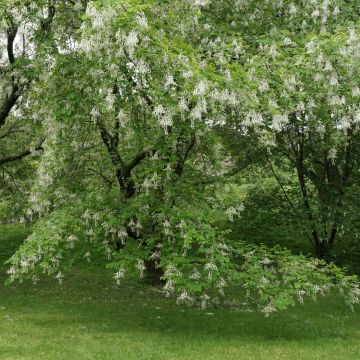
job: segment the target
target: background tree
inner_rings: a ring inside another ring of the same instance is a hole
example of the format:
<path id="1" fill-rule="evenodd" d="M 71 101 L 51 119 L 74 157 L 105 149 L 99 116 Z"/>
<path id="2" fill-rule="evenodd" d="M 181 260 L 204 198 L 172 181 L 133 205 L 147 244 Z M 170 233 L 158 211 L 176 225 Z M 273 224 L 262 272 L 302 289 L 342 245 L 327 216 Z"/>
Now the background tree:
<path id="1" fill-rule="evenodd" d="M 45 73 L 53 55 L 61 51 L 63 42 L 67 40 L 61 30 L 65 25 L 68 35 L 77 30 L 77 18 L 83 10 L 86 1 L 75 3 L 71 1 L 36 1 L 9 1 L 5 0 L 0 3 L 0 32 L 3 38 L 0 44 L 0 147 L 1 187 L 2 199 L 1 207 L 3 213 L 19 218 L 24 215 L 33 178 L 33 174 L 36 170 L 36 158 L 43 152 L 42 144 L 44 140 L 42 132 L 41 119 L 35 116 L 31 108 L 31 92 Z"/>
<path id="2" fill-rule="evenodd" d="M 251 155 L 257 152 L 271 170 L 290 206 L 297 205 L 295 200 L 286 191 L 278 170 L 296 175 L 302 199 L 302 211 L 306 214 L 308 231 L 311 237 L 315 253 L 319 258 L 327 257 L 334 246 L 339 229 L 344 223 L 344 208 L 345 194 L 357 181 L 357 174 L 359 154 L 359 79 L 357 69 L 359 65 L 359 38 L 356 14 L 359 10 L 357 3 L 339 1 L 317 2 L 291 2 L 265 3 L 258 6 L 250 18 L 245 18 L 240 14 L 249 10 L 254 4 L 250 1 L 234 4 L 236 11 L 225 13 L 231 16 L 234 28 L 245 35 L 246 44 L 243 48 L 243 54 L 237 62 L 245 67 L 246 71 L 242 87 L 248 87 L 244 101 L 247 105 L 241 116 L 235 115 L 225 131 L 233 133 L 235 146 L 237 138 L 245 138 L 238 141 L 256 146 L 258 150 L 250 150 Z"/>

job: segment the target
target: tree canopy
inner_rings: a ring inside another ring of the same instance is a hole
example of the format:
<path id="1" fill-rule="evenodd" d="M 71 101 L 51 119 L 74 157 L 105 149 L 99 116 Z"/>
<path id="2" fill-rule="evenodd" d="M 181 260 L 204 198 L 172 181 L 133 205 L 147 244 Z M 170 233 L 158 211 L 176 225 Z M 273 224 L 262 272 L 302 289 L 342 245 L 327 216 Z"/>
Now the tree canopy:
<path id="1" fill-rule="evenodd" d="M 252 306 L 258 306 L 267 314 L 312 296 L 325 293 L 335 287 L 344 292 L 350 305 L 359 302 L 360 291 L 356 278 L 323 260 L 336 242 L 337 233 L 344 223 L 344 209 L 352 209 L 346 195 L 357 185 L 359 162 L 359 30 L 358 17 L 360 9 L 356 1 L 214 1 L 207 0 L 143 1 L 139 0 L 67 1 L 4 1 L 0 3 L 1 58 L 0 69 L 0 164 L 3 199 L 0 204 L 9 214 L 17 201 L 16 213 L 34 222 L 33 232 L 9 261 L 9 281 L 31 279 L 36 282 L 43 274 L 52 275 L 61 283 L 65 273 L 77 259 L 101 257 L 103 263 L 114 270 L 114 280 L 119 284 L 128 273 L 148 274 L 163 281 L 166 295 L 176 295 L 177 301 L 204 306 L 209 302 L 222 302 L 227 298 L 225 289 L 240 286 L 246 290 L 245 302 Z M 281 190 L 279 196 L 302 213 L 304 231 L 309 233 L 318 259 L 309 258 L 280 248 L 248 243 L 242 236 L 230 236 L 230 223 L 245 211 L 237 185 L 243 173 L 268 164 Z"/>

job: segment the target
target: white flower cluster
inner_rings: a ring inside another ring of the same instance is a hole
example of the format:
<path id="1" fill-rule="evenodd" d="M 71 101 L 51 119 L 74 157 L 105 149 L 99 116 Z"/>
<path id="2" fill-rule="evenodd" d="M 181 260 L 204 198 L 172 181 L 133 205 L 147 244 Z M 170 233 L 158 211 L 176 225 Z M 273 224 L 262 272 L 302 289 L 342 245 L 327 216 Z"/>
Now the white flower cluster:
<path id="1" fill-rule="evenodd" d="M 120 240 L 120 242 L 124 245 L 125 243 L 126 238 L 127 240 L 128 234 L 125 228 L 123 227 L 122 227 L 118 230 L 117 235 L 117 236 Z"/>
<path id="2" fill-rule="evenodd" d="M 277 308 L 271 303 L 267 304 L 262 310 L 263 313 L 265 313 L 265 317 L 269 317 L 272 313 L 277 311 Z"/>
<path id="3" fill-rule="evenodd" d="M 219 294 L 223 296 L 225 295 L 224 290 L 225 287 L 227 287 L 227 283 L 223 277 L 220 277 L 216 283 L 215 285 L 218 290 Z"/>
<path id="4" fill-rule="evenodd" d="M 134 219 L 131 219 L 128 224 L 129 228 L 134 232 L 135 232 L 138 237 L 140 233 L 140 232 L 143 227 L 139 220 L 137 219 L 135 223 Z"/>
<path id="5" fill-rule="evenodd" d="M 205 81 L 201 80 L 196 86 L 193 92 L 193 95 L 198 96 L 204 96 L 208 89 L 208 83 Z"/>
<path id="6" fill-rule="evenodd" d="M 353 311 L 353 306 L 357 304 L 360 304 L 360 287 L 358 283 L 357 284 L 353 284 L 350 288 L 350 290 L 348 294 L 347 303 Z"/>
<path id="7" fill-rule="evenodd" d="M 148 21 L 145 14 L 142 12 L 136 16 L 136 20 L 139 26 L 144 28 L 148 28 Z"/>
<path id="8" fill-rule="evenodd" d="M 244 122 L 244 126 L 258 126 L 262 124 L 264 120 L 262 115 L 263 114 L 252 111 L 248 113 L 247 112 Z"/>
<path id="9" fill-rule="evenodd" d="M 135 266 L 138 271 L 139 271 L 140 277 L 141 278 L 143 278 L 144 274 L 145 269 L 146 271 L 146 267 L 144 261 L 145 260 L 139 259 L 138 258 L 137 262 L 136 266 Z"/>
<path id="10" fill-rule="evenodd" d="M 210 4 L 211 0 L 194 0 L 194 5 L 202 7 L 207 5 Z"/>
<path id="11" fill-rule="evenodd" d="M 48 247 L 44 247 L 38 244 L 37 241 L 36 235 L 32 234 L 27 239 L 25 243 L 27 246 L 31 246 L 33 243 L 37 243 L 35 250 L 33 250 L 28 254 L 23 253 L 19 259 L 16 258 L 16 253 L 10 260 L 12 263 L 7 272 L 11 281 L 30 273 L 37 267 L 45 274 L 51 275 L 53 273 L 58 270 L 61 261 L 63 256 L 52 246 Z M 55 243 L 61 240 L 59 235 L 55 234 L 53 237 Z"/>
<path id="12" fill-rule="evenodd" d="M 190 296 L 186 290 L 183 290 L 180 294 L 176 301 L 178 305 L 179 304 L 186 304 L 191 305 L 193 303 L 194 299 Z"/>
<path id="13" fill-rule="evenodd" d="M 272 126 L 271 124 L 272 129 L 278 132 L 282 131 L 283 130 L 285 125 L 287 125 L 289 121 L 287 113 L 283 115 L 274 115 L 272 119 Z"/>
<path id="14" fill-rule="evenodd" d="M 218 268 L 216 264 L 213 262 L 209 262 L 204 265 L 204 271 L 205 269 L 208 273 L 208 278 L 211 279 L 212 279 L 213 275 L 214 272 L 218 272 Z"/>
<path id="15" fill-rule="evenodd" d="M 142 187 L 144 190 L 146 194 L 148 194 L 150 190 L 154 190 L 158 188 L 159 186 L 159 177 L 157 173 L 156 172 L 150 177 L 146 177 L 143 182 Z"/>
<path id="16" fill-rule="evenodd" d="M 58 281 L 59 285 L 62 285 L 64 276 L 60 270 L 60 273 L 59 271 L 55 277 L 56 280 Z"/>
<path id="17" fill-rule="evenodd" d="M 214 89 L 211 94 L 211 99 L 216 102 L 219 102 L 220 104 L 232 106 L 238 105 L 237 93 L 233 92 L 232 92 L 227 89 L 222 90 L 221 93 L 218 89 Z"/>
<path id="18" fill-rule="evenodd" d="M 210 297 L 206 294 L 205 293 L 201 295 L 200 300 L 200 305 L 201 309 L 205 310 L 210 299 Z"/>
<path id="19" fill-rule="evenodd" d="M 125 45 L 130 55 L 131 56 L 132 56 L 139 41 L 137 33 L 135 30 L 132 30 L 127 36 L 125 39 Z"/>
<path id="20" fill-rule="evenodd" d="M 195 106 L 191 111 L 190 116 L 192 120 L 197 120 L 199 121 L 203 119 L 203 115 L 207 113 L 207 103 L 205 99 L 203 98 L 197 102 Z"/>
<path id="21" fill-rule="evenodd" d="M 84 254 L 84 258 L 86 258 L 87 262 L 91 262 L 91 255 L 90 251 L 88 251 Z"/>
<path id="22" fill-rule="evenodd" d="M 86 10 L 86 15 L 88 16 L 92 23 L 92 27 L 95 29 L 100 30 L 104 29 L 113 19 L 116 15 L 116 11 L 110 6 L 106 7 L 104 7 L 100 10 L 99 10 L 94 6 L 90 2 Z"/>
<path id="23" fill-rule="evenodd" d="M 304 296 L 306 295 L 306 291 L 302 290 L 297 290 L 296 293 L 297 300 L 302 304 L 304 301 Z"/>
<path id="24" fill-rule="evenodd" d="M 153 114 L 158 120 L 159 125 L 163 128 L 164 128 L 166 135 L 168 132 L 168 127 L 172 126 L 173 122 L 172 120 L 173 114 L 171 110 L 167 109 L 165 109 L 162 105 L 158 105 L 154 108 L 153 113 Z"/>
<path id="25" fill-rule="evenodd" d="M 325 284 L 323 285 L 315 285 L 317 284 L 313 285 L 313 290 L 315 294 L 321 294 L 319 295 L 323 296 L 329 293 L 330 289 L 330 285 Z"/>
<path id="26" fill-rule="evenodd" d="M 201 276 L 200 272 L 196 269 L 194 269 L 192 273 L 189 275 L 189 279 L 193 280 L 197 280 L 201 278 Z"/>
<path id="27" fill-rule="evenodd" d="M 230 221 L 233 222 L 234 220 L 234 216 L 236 216 L 239 218 L 241 217 L 241 213 L 244 209 L 244 205 L 241 203 L 235 207 L 232 206 L 226 209 L 225 213 L 226 213 Z"/>
<path id="28" fill-rule="evenodd" d="M 175 288 L 174 281 L 172 279 L 168 279 L 170 280 L 167 280 L 164 287 L 163 288 L 165 291 L 166 297 L 171 297 L 169 296 L 175 292 Z"/>
<path id="29" fill-rule="evenodd" d="M 164 272 L 164 276 L 166 280 L 166 283 L 163 289 L 164 289 L 167 297 L 168 297 L 176 291 L 175 280 L 175 278 L 181 277 L 183 275 L 182 274 L 177 267 L 170 263 L 166 267 Z"/>
<path id="30" fill-rule="evenodd" d="M 66 239 L 66 247 L 69 249 L 73 249 L 75 247 L 75 243 L 79 240 L 77 236 L 72 234 L 73 235 L 69 235 Z"/>
<path id="31" fill-rule="evenodd" d="M 120 268 L 114 275 L 114 279 L 115 279 L 117 285 L 120 285 L 122 280 L 125 276 L 126 274 L 126 270 L 124 268 Z"/>

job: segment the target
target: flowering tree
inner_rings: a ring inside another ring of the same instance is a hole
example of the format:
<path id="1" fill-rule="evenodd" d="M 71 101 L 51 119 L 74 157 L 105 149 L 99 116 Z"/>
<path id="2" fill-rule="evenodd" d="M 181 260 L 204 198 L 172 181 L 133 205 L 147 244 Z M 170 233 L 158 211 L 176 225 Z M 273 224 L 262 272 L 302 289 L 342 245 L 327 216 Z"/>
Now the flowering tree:
<path id="1" fill-rule="evenodd" d="M 70 22 L 67 22 L 69 11 L 73 11 L 73 2 L 64 0 L 61 4 L 55 1 L 9 1 L 5 0 L 0 2 L 0 144 L 1 190 L 0 218 L 4 210 L 13 214 L 21 212 L 21 206 L 26 206 L 32 175 L 36 170 L 36 158 L 41 154 L 43 138 L 41 130 L 41 120 L 34 117 L 31 108 L 31 89 L 39 80 L 46 70 L 46 63 L 53 52 L 57 53 L 62 46 L 61 29 L 66 28 L 67 33 L 71 33 L 76 30 L 77 25 L 76 18 L 81 15 L 81 10 L 78 6 L 78 13 L 73 13 Z"/>
<path id="2" fill-rule="evenodd" d="M 307 226 L 316 255 L 321 258 L 328 255 L 335 243 L 337 235 L 342 226 L 346 211 L 344 205 L 346 192 L 357 182 L 360 136 L 359 131 L 360 111 L 359 107 L 360 81 L 357 70 L 359 66 L 359 35 L 357 17 L 359 6 L 356 2 L 332 1 L 285 1 L 260 4 L 250 17 L 244 17 L 250 6 L 256 6 L 250 1 L 233 4 L 238 11 L 228 12 L 234 27 L 242 33 L 249 34 L 242 58 L 238 61 L 246 68 L 250 99 L 243 99 L 247 103 L 242 112 L 242 116 L 235 115 L 231 122 L 236 130 L 235 136 L 246 137 L 258 140 L 259 153 L 270 167 L 291 206 L 295 203 L 281 182 L 274 168 L 295 172 L 302 199 L 302 210 L 306 215 Z"/>
<path id="3" fill-rule="evenodd" d="M 33 117 L 41 120 L 44 153 L 37 168 L 37 178 L 30 197 L 29 214 L 39 217 L 32 234 L 9 261 L 10 280 L 32 278 L 35 282 L 41 274 L 54 274 L 59 281 L 63 281 L 63 271 L 78 257 L 90 260 L 96 254 L 100 254 L 109 267 L 113 268 L 115 281 L 120 284 L 126 273 L 137 270 L 142 277 L 146 272 L 165 281 L 164 292 L 168 295 L 176 294 L 179 302 L 198 303 L 202 306 L 225 295 L 224 288 L 239 283 L 246 289 L 248 303 L 258 303 L 266 314 L 294 303 L 294 299 L 325 292 L 336 286 L 346 293 L 350 304 L 357 303 L 359 290 L 355 278 L 345 276 L 341 270 L 317 261 L 294 256 L 282 250 L 251 247 L 244 243 L 228 242 L 224 213 L 231 220 L 243 210 L 230 190 L 222 191 L 227 178 L 223 175 L 232 165 L 214 129 L 214 124 L 222 124 L 240 112 L 242 102 L 237 99 L 239 64 L 232 64 L 240 55 L 240 40 L 232 33 L 225 33 L 224 41 L 212 38 L 216 33 L 210 22 L 217 23 L 219 12 L 207 1 L 154 1 L 149 4 L 138 1 L 108 1 L 68 2 L 76 14 L 86 9 L 85 16 L 75 17 L 79 22 L 78 31 L 62 32 L 70 20 L 59 18 L 59 31 L 54 33 L 57 51 L 47 50 L 42 63 L 42 72 L 31 89 L 31 112 Z M 225 23 L 218 27 L 219 35 L 227 28 Z"/>

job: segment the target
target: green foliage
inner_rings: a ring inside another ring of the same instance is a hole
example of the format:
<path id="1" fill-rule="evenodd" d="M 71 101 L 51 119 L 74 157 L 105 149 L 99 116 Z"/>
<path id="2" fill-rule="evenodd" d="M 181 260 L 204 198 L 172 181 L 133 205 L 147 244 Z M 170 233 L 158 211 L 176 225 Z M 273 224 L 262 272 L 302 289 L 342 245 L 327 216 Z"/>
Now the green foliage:
<path id="1" fill-rule="evenodd" d="M 32 233 L 9 261 L 9 281 L 31 279 L 36 283 L 43 274 L 54 276 L 61 283 L 75 261 L 81 258 L 91 262 L 94 257 L 113 270 L 116 283 L 120 284 L 125 276 L 153 271 L 160 276 L 167 296 L 176 296 L 178 302 L 206 306 L 211 302 L 226 303 L 226 287 L 238 285 L 249 291 L 247 304 L 268 313 L 291 306 L 296 301 L 335 289 L 341 290 L 351 305 L 357 303 L 360 295 L 357 280 L 334 266 L 280 249 L 248 244 L 245 233 L 231 239 L 229 222 L 240 216 L 244 208 L 232 175 L 238 170 L 237 165 L 261 167 L 268 162 L 282 190 L 274 195 L 281 201 L 289 197 L 304 216 L 291 222 L 311 233 L 318 256 L 322 258 L 336 237 L 327 235 L 341 227 L 345 193 L 356 178 L 352 171 L 358 164 L 359 119 L 358 30 L 354 14 L 359 8 L 354 2 L 336 1 L 321 3 L 317 1 L 306 2 L 202 1 L 75 1 L 52 2 L 5 2 L 1 9 L 4 18 L 1 29 L 8 43 L 1 85 L 1 108 L 8 108 L 0 117 L 0 131 L 23 119 L 29 119 L 29 129 L 23 129 L 17 139 L 25 147 L 33 136 L 41 140 L 41 156 L 20 163 L 21 175 L 14 160 L 9 165 L 24 189 L 23 215 L 36 220 Z M 17 142 L 12 137 L 1 142 L 0 155 L 15 151 Z M 256 189 L 244 200 L 259 208 L 259 197 Z M 269 219 L 285 217 L 273 202 Z M 17 30 L 23 31 L 23 48 L 16 48 Z M 261 184 L 273 191 L 275 185 L 262 178 Z M 259 212 L 257 222 L 263 223 L 264 212 Z M 283 188 L 275 171 L 279 170 Z M 19 160 L 33 153 L 28 151 Z M 275 232 L 275 238 L 284 234 Z"/>
<path id="2" fill-rule="evenodd" d="M 309 302 L 265 319 L 263 313 L 216 308 L 210 308 L 206 311 L 177 305 L 173 301 L 158 296 L 161 289 L 129 279 L 119 287 L 111 285 L 112 274 L 97 265 L 79 263 L 60 287 L 53 279 L 45 279 L 36 285 L 27 283 L 4 286 L 6 275 L 2 261 L 10 256 L 27 235 L 27 231 L 18 226 L 0 226 L 0 331 L 2 335 L 0 339 L 1 357 L 16 359 L 46 359 L 50 357 L 55 360 L 99 358 L 109 360 L 168 359 L 181 360 L 185 358 L 204 360 L 217 359 L 231 360 L 238 358 L 249 360 L 258 359 L 286 359 L 315 360 L 321 358 L 332 360 L 357 360 L 359 351 L 359 312 L 350 313 L 336 296 L 315 302 Z"/>

